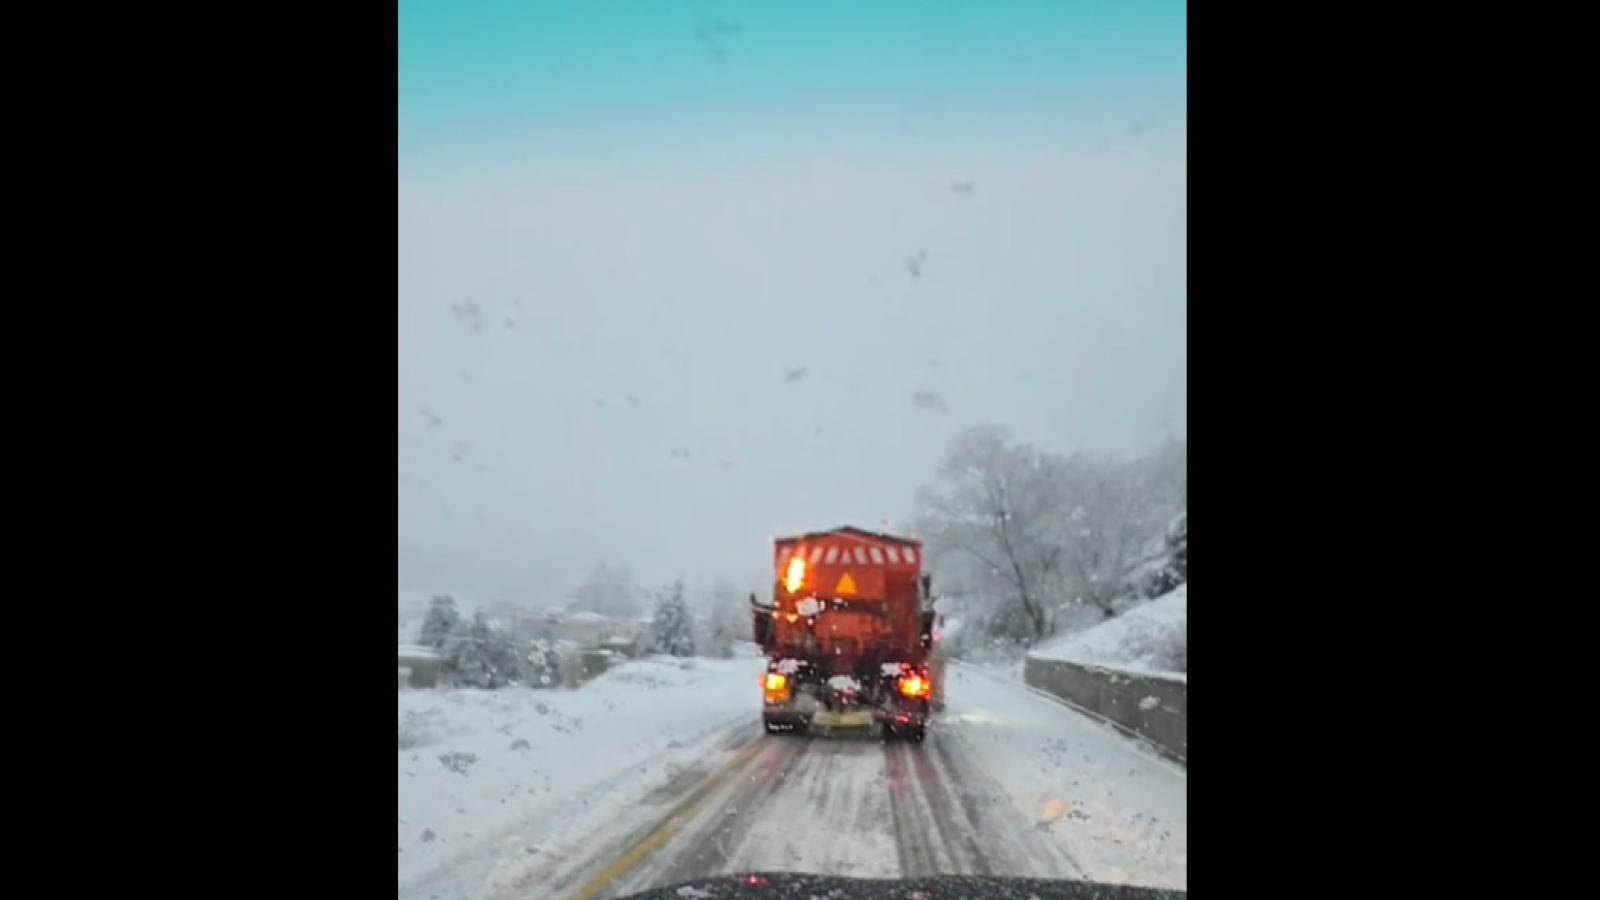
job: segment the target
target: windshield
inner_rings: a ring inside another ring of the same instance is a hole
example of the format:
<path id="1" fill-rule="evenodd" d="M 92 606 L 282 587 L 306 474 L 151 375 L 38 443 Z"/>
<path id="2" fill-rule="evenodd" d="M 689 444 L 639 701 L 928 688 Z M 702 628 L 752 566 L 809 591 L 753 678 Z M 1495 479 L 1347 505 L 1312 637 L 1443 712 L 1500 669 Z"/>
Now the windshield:
<path id="1" fill-rule="evenodd" d="M 1182 3 L 883 0 L 876 2 L 400 2 L 398 82 L 398 851 L 400 897 L 614 897 L 666 887 L 694 897 L 713 876 L 1008 877 L 1186 889 L 1186 6 Z"/>

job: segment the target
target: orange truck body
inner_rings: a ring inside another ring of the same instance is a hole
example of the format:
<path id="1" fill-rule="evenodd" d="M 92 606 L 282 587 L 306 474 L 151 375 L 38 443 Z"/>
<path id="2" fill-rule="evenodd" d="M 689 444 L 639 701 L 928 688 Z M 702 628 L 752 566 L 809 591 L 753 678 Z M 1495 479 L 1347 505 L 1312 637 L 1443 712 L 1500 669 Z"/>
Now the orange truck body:
<path id="1" fill-rule="evenodd" d="M 801 688 L 829 711 L 852 707 L 875 710 L 875 720 L 902 726 L 920 739 L 928 708 L 942 696 L 942 666 L 937 664 L 930 583 L 922 574 L 922 547 L 919 541 L 847 527 L 774 540 L 774 582 L 771 605 L 753 604 L 756 638 L 767 655 L 769 673 L 784 674 L 785 691 L 768 692 L 765 714 L 771 731 L 773 722 L 807 726 L 815 709 L 795 692 Z M 930 692 L 910 697 L 896 693 L 897 678 L 914 674 L 933 684 Z M 930 660 L 941 677 L 930 679 Z M 832 685 L 855 685 L 843 694 Z"/>

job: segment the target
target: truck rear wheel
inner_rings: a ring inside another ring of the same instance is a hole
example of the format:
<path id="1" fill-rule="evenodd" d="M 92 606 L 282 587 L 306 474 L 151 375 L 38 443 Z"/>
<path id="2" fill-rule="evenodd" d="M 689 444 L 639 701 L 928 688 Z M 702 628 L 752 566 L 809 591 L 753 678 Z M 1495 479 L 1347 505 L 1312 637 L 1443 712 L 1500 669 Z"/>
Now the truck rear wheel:
<path id="1" fill-rule="evenodd" d="M 916 743 L 924 742 L 925 735 L 925 726 L 897 725 L 885 724 L 881 733 L 884 741 L 904 740 Z"/>

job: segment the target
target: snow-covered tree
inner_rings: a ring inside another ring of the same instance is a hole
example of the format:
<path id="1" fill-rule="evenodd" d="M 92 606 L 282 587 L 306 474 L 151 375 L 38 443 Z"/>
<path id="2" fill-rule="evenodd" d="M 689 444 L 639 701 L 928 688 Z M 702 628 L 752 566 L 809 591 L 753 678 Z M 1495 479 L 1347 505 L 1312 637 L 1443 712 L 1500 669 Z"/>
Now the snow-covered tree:
<path id="1" fill-rule="evenodd" d="M 446 640 L 461 622 L 461 618 L 453 597 L 446 595 L 437 595 L 432 598 L 421 628 L 419 644 L 438 648 L 442 647 Z"/>
<path id="2" fill-rule="evenodd" d="M 1067 502 L 1060 458 L 1011 441 L 1008 431 L 997 426 L 981 425 L 966 429 L 954 438 L 938 470 L 938 483 L 919 492 L 920 532 L 941 556 L 955 554 L 976 565 L 970 568 L 975 580 L 1003 600 L 993 612 L 996 626 L 1036 640 L 1048 634 L 1050 605 L 1061 575 L 1063 565 L 1060 526 Z"/>
<path id="3" fill-rule="evenodd" d="M 637 594 L 632 584 L 630 571 L 624 565 L 613 566 L 601 561 L 591 572 L 586 581 L 570 594 L 569 611 L 587 611 L 622 619 L 632 619 L 639 615 L 640 609 Z"/>
<path id="4" fill-rule="evenodd" d="M 718 581 L 707 596 L 697 621 L 701 623 L 700 636 L 696 644 L 704 655 L 719 658 L 731 657 L 733 641 L 748 640 L 750 636 L 748 602 L 735 586 L 726 581 Z"/>
<path id="5" fill-rule="evenodd" d="M 936 484 L 919 492 L 919 532 L 926 540 L 929 563 L 939 567 L 942 578 L 962 585 L 969 631 L 964 643 L 986 640 L 1031 643 L 1053 632 L 1059 622 L 1090 624 L 1075 613 L 1097 620 L 1114 616 L 1141 593 L 1144 572 L 1169 551 L 1162 541 L 1162 529 L 1186 503 L 1186 442 L 1171 441 L 1151 454 L 1132 460 L 1080 453 L 1068 458 L 1013 442 L 1006 430 L 985 424 L 958 433 L 941 463 Z"/>
<path id="6" fill-rule="evenodd" d="M 1158 541 L 1171 515 L 1171 485 L 1159 480 L 1160 471 L 1150 457 L 1130 463 L 1118 459 L 1078 454 L 1070 460 L 1063 473 L 1069 506 L 1061 537 L 1064 552 L 1063 574 L 1069 602 L 1085 604 L 1098 610 L 1105 619 L 1120 613 L 1125 601 L 1136 593 L 1132 578 L 1139 569 L 1150 561 L 1149 548 Z"/>
<path id="7" fill-rule="evenodd" d="M 484 612 L 478 611 L 469 623 L 461 623 L 443 644 L 444 670 L 455 683 L 472 687 L 494 689 L 521 682 L 528 664 L 526 651 L 510 632 L 492 627 Z"/>
<path id="8" fill-rule="evenodd" d="M 1172 556 L 1171 570 L 1175 573 L 1179 584 L 1187 584 L 1187 537 L 1186 508 L 1179 516 L 1168 534 L 1168 541 Z"/>
<path id="9" fill-rule="evenodd" d="M 1180 512 L 1168 528 L 1164 538 L 1166 553 L 1161 565 L 1150 577 L 1143 592 L 1145 597 L 1153 599 L 1169 592 L 1187 582 L 1187 555 L 1186 510 Z"/>
<path id="10" fill-rule="evenodd" d="M 685 599 L 683 585 L 680 580 L 660 593 L 657 600 L 649 630 L 650 649 L 654 652 L 681 657 L 689 657 L 695 655 L 694 623 Z"/>

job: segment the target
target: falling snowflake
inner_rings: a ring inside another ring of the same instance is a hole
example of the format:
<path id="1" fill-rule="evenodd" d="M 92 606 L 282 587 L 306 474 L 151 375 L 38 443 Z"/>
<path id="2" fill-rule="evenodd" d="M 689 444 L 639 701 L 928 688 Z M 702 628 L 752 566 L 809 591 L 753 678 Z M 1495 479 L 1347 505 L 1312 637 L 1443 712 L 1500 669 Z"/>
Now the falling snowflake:
<path id="1" fill-rule="evenodd" d="M 919 409 L 930 412 L 945 413 L 949 411 L 948 406 L 942 396 L 932 391 L 919 391 L 914 393 L 912 399 L 915 406 Z"/>

